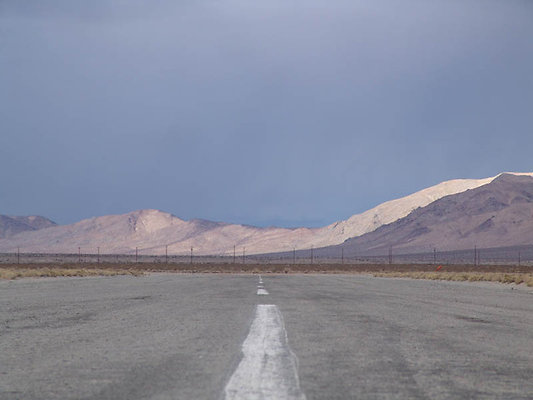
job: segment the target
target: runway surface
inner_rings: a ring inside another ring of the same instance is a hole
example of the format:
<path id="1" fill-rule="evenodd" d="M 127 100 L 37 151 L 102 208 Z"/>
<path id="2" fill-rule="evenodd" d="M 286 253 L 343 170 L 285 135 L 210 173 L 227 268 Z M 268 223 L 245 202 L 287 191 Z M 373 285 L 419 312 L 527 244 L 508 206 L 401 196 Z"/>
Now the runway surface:
<path id="1" fill-rule="evenodd" d="M 0 282 L 0 399 L 407 399 L 533 399 L 533 290 L 511 290 L 511 286 L 376 278 L 357 275 L 249 275 L 153 274 L 142 278 L 128 277 L 30 279 Z"/>

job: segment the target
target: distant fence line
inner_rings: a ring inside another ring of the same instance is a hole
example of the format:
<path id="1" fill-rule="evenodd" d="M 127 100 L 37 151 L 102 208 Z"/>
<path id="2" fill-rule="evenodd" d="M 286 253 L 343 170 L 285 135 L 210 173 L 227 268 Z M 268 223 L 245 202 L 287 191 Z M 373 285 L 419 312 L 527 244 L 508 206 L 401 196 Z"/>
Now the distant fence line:
<path id="1" fill-rule="evenodd" d="M 344 250 L 340 250 L 338 256 L 320 254 L 319 249 L 312 249 L 267 255 L 247 255 L 244 250 L 240 255 L 235 252 L 231 255 L 210 255 L 194 254 L 193 248 L 187 255 L 157 254 L 145 254 L 150 250 L 137 248 L 133 254 L 113 254 L 85 251 L 80 246 L 74 253 L 40 253 L 19 251 L 15 253 L 0 253 L 0 264 L 55 263 L 185 263 L 191 264 L 195 263 L 260 264 L 277 263 L 288 264 L 407 264 L 430 264 L 499 265 L 533 266 L 533 246 L 523 246 L 480 249 L 476 248 L 468 250 L 439 251 L 435 248 L 431 251 L 407 254 L 394 252 L 394 248 L 389 248 L 387 254 L 357 255 L 345 254 Z"/>

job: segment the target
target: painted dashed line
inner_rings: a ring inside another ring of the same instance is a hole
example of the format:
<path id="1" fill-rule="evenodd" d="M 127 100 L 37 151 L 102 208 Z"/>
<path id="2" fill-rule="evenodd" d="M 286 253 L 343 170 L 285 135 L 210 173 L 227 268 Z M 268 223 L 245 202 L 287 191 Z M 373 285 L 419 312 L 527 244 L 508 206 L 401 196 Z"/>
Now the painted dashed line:
<path id="1" fill-rule="evenodd" d="M 258 290 L 257 291 L 257 295 L 269 295 L 268 291 L 265 289 L 263 283 L 262 278 L 263 277 L 259 276 L 259 281 L 257 286 Z"/>
<path id="2" fill-rule="evenodd" d="M 297 369 L 297 359 L 290 349 L 281 314 L 277 306 L 273 305 L 257 305 L 255 316 L 248 335 L 242 346 L 243 357 L 225 388 L 225 400 L 252 400 L 257 399 L 268 400 L 272 399 L 281 400 L 305 400 L 305 396 L 300 387 Z"/>

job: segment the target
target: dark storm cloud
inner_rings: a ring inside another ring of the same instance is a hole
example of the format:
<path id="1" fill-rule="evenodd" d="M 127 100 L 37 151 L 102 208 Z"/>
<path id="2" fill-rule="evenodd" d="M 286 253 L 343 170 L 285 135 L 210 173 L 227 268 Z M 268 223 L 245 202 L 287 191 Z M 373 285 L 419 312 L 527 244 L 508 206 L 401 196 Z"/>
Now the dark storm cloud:
<path id="1" fill-rule="evenodd" d="M 123 212 L 140 208 L 160 208 L 185 218 L 198 217 L 247 223 L 325 224 L 364 210 L 379 203 L 455 177 L 486 177 L 504 170 L 533 170 L 529 154 L 532 147 L 533 63 L 533 4 L 525 1 L 256 1 L 65 1 L 0 1 L 0 117 L 3 123 L 0 144 L 0 213 L 17 214 L 39 213 L 67 223 L 92 215 Z"/>

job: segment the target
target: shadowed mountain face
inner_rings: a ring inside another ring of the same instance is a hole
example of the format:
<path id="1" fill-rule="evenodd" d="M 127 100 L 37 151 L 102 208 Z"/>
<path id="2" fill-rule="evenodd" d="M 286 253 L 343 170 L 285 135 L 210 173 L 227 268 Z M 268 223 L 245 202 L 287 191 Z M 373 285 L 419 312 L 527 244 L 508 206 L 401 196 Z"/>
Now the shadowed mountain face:
<path id="1" fill-rule="evenodd" d="M 352 256 L 364 254 L 386 254 L 391 245 L 395 253 L 422 252 L 432 251 L 434 247 L 439 250 L 450 250 L 469 249 L 474 247 L 483 248 L 533 244 L 533 177 L 502 174 L 488 184 L 465 192 L 444 197 L 424 207 L 416 209 L 407 216 L 364 235 L 350 239 L 341 245 L 317 249 L 317 255 L 324 256 L 337 254 L 342 246 L 345 256 Z"/>
<path id="2" fill-rule="evenodd" d="M 10 216 L 0 215 L 0 238 L 8 238 L 19 233 L 29 231 L 33 231 L 50 227 L 56 226 L 56 223 L 46 218 L 39 216 Z"/>

